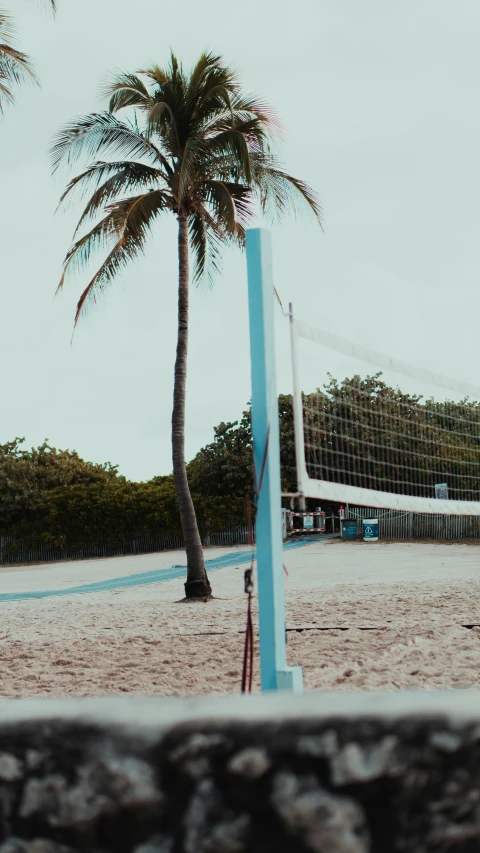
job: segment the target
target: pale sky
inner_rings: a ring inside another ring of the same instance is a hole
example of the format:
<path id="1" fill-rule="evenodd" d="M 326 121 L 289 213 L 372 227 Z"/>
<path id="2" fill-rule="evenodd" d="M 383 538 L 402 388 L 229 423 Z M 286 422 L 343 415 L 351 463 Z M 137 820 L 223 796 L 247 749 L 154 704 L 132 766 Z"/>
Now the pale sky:
<path id="1" fill-rule="evenodd" d="M 63 295 L 53 296 L 79 209 L 53 215 L 64 183 L 50 178 L 47 151 L 54 132 L 75 116 L 100 109 L 99 88 L 108 73 L 120 68 L 133 71 L 150 63 L 166 64 L 171 46 L 188 67 L 205 48 L 219 53 L 240 72 L 246 89 L 261 95 L 275 107 L 287 132 L 282 158 L 290 170 L 318 190 L 325 212 L 325 234 L 312 224 L 289 222 L 273 228 L 275 283 L 285 303 L 293 301 L 297 316 L 397 356 L 478 384 L 479 269 L 480 221 L 477 180 L 480 145 L 480 5 L 477 0 L 301 0 L 289 4 L 243 0 L 238 14 L 223 0 L 171 3 L 149 0 L 60 0 L 56 21 L 33 2 L 9 0 L 8 6 L 18 14 L 22 47 L 36 58 L 43 89 L 20 91 L 16 108 L 8 108 L 0 124 L 2 202 L 0 206 L 0 358 L 3 365 L 0 393 L 0 444 L 22 434 L 33 445 L 47 437 L 57 447 L 75 449 L 88 460 L 117 462 L 123 475 L 140 480 L 171 471 L 170 424 L 176 327 L 176 222 L 163 219 L 145 254 L 110 292 L 104 304 L 82 321 L 71 347 L 73 310 L 86 279 L 73 277 Z M 224 272 L 212 292 L 206 287 L 193 293 L 187 416 L 187 458 L 212 439 L 215 423 L 239 418 L 251 394 L 245 257 L 239 252 L 225 256 Z M 304 365 L 305 391 L 323 382 L 327 370 L 342 379 L 346 367 L 337 354 L 319 350 Z M 290 392 L 288 325 L 278 314 L 278 391 Z M 423 391 L 410 383 L 399 383 L 410 390 Z"/>

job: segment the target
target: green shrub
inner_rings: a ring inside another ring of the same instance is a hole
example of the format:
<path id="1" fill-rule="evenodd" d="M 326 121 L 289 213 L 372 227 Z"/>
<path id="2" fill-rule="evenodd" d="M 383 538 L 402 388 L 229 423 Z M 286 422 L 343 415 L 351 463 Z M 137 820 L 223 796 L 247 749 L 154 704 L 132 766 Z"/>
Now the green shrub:
<path id="1" fill-rule="evenodd" d="M 10 528 L 10 535 L 32 547 L 37 543 L 46 542 L 67 552 L 74 552 L 92 545 L 105 546 L 109 549 L 121 549 L 141 534 L 152 536 L 162 531 L 182 539 L 180 520 L 172 479 L 168 478 L 159 486 L 155 482 L 141 483 L 122 482 L 83 484 L 61 486 L 43 493 L 36 507 Z M 222 530 L 228 522 L 243 523 L 243 499 L 236 496 L 225 498 L 203 497 L 194 493 L 193 497 L 202 535 Z"/>

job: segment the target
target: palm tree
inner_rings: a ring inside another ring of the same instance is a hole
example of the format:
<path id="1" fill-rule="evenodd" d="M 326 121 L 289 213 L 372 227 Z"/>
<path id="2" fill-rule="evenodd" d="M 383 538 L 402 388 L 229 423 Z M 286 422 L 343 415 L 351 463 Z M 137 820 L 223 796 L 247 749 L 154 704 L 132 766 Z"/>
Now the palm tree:
<path id="1" fill-rule="evenodd" d="M 174 380 L 172 424 L 172 447 L 174 479 L 187 555 L 188 573 L 185 588 L 187 599 L 204 599 L 212 594 L 205 568 L 202 546 L 186 473 L 184 444 L 190 262 L 193 257 L 193 280 L 198 281 L 205 273 L 211 278 L 219 269 L 221 247 L 227 245 L 245 246 L 245 227 L 257 211 L 283 214 L 304 204 L 320 222 L 321 213 L 316 196 L 306 184 L 286 173 L 272 153 L 272 141 L 279 127 L 272 110 L 257 99 L 243 94 L 237 75 L 217 56 L 204 52 L 190 73 L 186 73 L 173 54 L 166 69 L 154 66 L 134 74 L 125 73 L 113 79 L 104 92 L 109 99 L 109 111 L 85 116 L 65 126 L 56 136 L 51 154 L 54 172 L 65 160 L 69 165 L 86 156 L 89 166 L 69 182 L 60 203 L 76 192 L 89 197 L 66 258 L 59 288 L 63 286 L 67 272 L 86 266 L 95 250 L 105 247 L 106 257 L 83 291 L 78 302 L 74 327 L 82 314 L 143 249 L 152 227 L 163 214 L 175 215 L 178 225 L 178 331 Z M 130 111 L 130 120 L 121 120 L 117 114 L 123 110 Z M 97 222 L 85 232 L 89 219 Z"/>
<path id="2" fill-rule="evenodd" d="M 13 103 L 15 99 L 14 86 L 27 81 L 38 82 L 32 63 L 27 55 L 16 48 L 15 27 L 12 16 L 4 10 L 0 10 L 0 114 L 3 113 L 6 103 Z M 47 0 L 55 13 L 56 7 L 56 0 Z"/>

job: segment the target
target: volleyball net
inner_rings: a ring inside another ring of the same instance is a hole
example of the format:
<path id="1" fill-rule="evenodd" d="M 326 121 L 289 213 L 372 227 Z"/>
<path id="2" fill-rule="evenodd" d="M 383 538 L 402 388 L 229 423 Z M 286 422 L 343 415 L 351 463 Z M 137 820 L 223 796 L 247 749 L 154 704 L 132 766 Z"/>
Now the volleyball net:
<path id="1" fill-rule="evenodd" d="M 290 318 L 293 374 L 293 398 L 298 491 L 300 496 L 375 508 L 388 508 L 413 512 L 468 516 L 480 516 L 480 388 L 393 358 L 296 319 L 290 305 Z M 306 361 L 301 345 L 308 341 L 310 348 L 309 360 L 323 365 L 333 353 L 350 367 L 348 378 L 340 381 L 328 375 L 323 386 L 312 390 L 302 387 L 303 366 Z M 410 391 L 402 390 L 405 381 Z"/>

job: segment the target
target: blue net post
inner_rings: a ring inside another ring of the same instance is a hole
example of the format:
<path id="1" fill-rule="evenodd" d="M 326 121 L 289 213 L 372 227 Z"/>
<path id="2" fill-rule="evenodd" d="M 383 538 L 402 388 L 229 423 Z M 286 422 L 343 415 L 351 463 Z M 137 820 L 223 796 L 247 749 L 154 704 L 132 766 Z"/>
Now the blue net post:
<path id="1" fill-rule="evenodd" d="M 263 467 L 263 477 L 257 504 L 256 527 L 257 582 L 258 588 L 261 679 L 262 691 L 286 690 L 303 692 L 302 668 L 298 667 L 287 667 L 286 659 L 283 551 L 281 516 L 281 487 L 278 400 L 276 388 L 274 326 L 274 287 L 272 273 L 271 233 L 263 229 L 248 229 L 247 234 L 247 258 L 252 392 L 252 426 L 255 469 L 258 483 Z"/>

